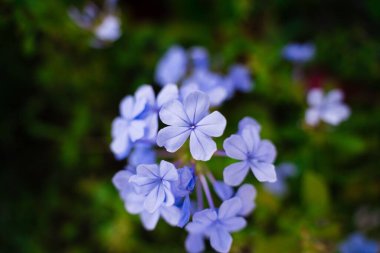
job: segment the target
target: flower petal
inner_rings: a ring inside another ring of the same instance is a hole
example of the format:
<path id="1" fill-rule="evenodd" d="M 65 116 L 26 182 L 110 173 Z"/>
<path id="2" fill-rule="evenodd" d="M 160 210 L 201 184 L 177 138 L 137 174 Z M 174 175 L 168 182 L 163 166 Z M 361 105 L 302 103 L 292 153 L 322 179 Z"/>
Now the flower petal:
<path id="1" fill-rule="evenodd" d="M 173 226 L 176 226 L 178 223 L 181 216 L 181 213 L 179 208 L 175 206 L 169 206 L 171 207 L 163 206 L 160 209 L 161 214 L 163 219 L 169 224 Z"/>
<path id="2" fill-rule="evenodd" d="M 350 114 L 350 109 L 346 106 L 342 104 L 343 105 L 338 104 L 340 105 L 336 105 L 332 106 L 327 110 L 321 113 L 321 118 L 326 122 L 332 125 L 337 125 L 342 121 L 348 118 Z"/>
<path id="3" fill-rule="evenodd" d="M 128 136 L 128 132 L 126 130 L 125 132 L 118 135 L 117 137 L 113 138 L 112 142 L 110 146 L 111 151 L 114 153 L 117 159 L 122 159 L 126 157 L 129 153 L 132 147 L 131 143 Z"/>
<path id="4" fill-rule="evenodd" d="M 137 166 L 136 171 L 139 176 L 153 179 L 157 179 L 160 177 L 159 172 L 159 167 L 155 164 L 144 164 Z"/>
<path id="5" fill-rule="evenodd" d="M 158 209 L 156 212 L 150 213 L 146 211 L 142 212 L 140 216 L 142 222 L 145 229 L 149 230 L 153 230 L 156 226 L 160 217 L 160 213 Z"/>
<path id="6" fill-rule="evenodd" d="M 199 234 L 191 234 L 190 232 L 186 238 L 185 242 L 185 246 L 186 250 L 190 253 L 199 253 L 204 251 L 205 249 L 204 239 L 203 235 Z"/>
<path id="7" fill-rule="evenodd" d="M 147 195 L 145 200 L 144 202 L 144 206 L 145 210 L 151 213 L 155 212 L 162 204 L 164 202 L 165 198 L 165 192 L 163 186 L 160 184 L 159 184 Z"/>
<path id="8" fill-rule="evenodd" d="M 160 108 L 166 103 L 171 101 L 174 100 L 178 99 L 179 95 L 178 87 L 174 84 L 167 84 L 167 85 L 163 87 L 159 94 L 157 96 L 157 107 Z"/>
<path id="9" fill-rule="evenodd" d="M 225 139 L 224 144 L 223 142 L 223 147 L 227 155 L 228 156 L 232 158 L 240 160 L 244 160 L 247 158 L 248 150 L 246 145 L 243 139 L 240 135 L 231 135 L 229 138 Z"/>
<path id="10" fill-rule="evenodd" d="M 217 251 L 222 253 L 226 253 L 229 252 L 230 249 L 232 244 L 232 239 L 231 235 L 224 229 L 220 228 L 218 229 L 213 229 L 210 235 L 210 241 L 212 248 L 213 248 Z"/>
<path id="11" fill-rule="evenodd" d="M 190 150 L 192 157 L 196 160 L 209 161 L 213 154 L 217 149 L 216 144 L 210 137 L 206 135 L 202 132 L 196 129 L 195 130 L 191 132 L 190 139 Z"/>
<path id="12" fill-rule="evenodd" d="M 261 128 L 260 124 L 254 119 L 251 117 L 247 117 L 249 116 L 243 118 L 243 119 L 239 121 L 238 127 L 240 134 L 242 130 L 247 126 L 252 126 L 256 127 L 259 132 L 260 132 Z"/>
<path id="13" fill-rule="evenodd" d="M 145 99 L 147 103 L 151 106 L 154 106 L 155 102 L 155 94 L 153 89 L 151 85 L 144 85 L 139 87 L 135 94 L 136 101 L 138 101 L 142 99 Z"/>
<path id="14" fill-rule="evenodd" d="M 232 197 L 232 196 L 234 192 L 232 187 L 228 185 L 223 182 L 219 181 L 215 181 L 213 184 L 213 187 L 215 192 L 221 200 L 226 200 Z"/>
<path id="15" fill-rule="evenodd" d="M 319 121 L 320 115 L 319 110 L 315 108 L 311 108 L 306 111 L 305 120 L 308 125 L 313 126 L 317 125 Z"/>
<path id="16" fill-rule="evenodd" d="M 197 212 L 193 215 L 193 220 L 186 226 L 186 230 L 191 233 L 203 233 L 206 228 L 214 222 L 217 218 L 217 214 L 215 210 L 211 209 L 207 209 Z"/>
<path id="17" fill-rule="evenodd" d="M 243 181 L 247 174 L 249 170 L 249 166 L 248 166 L 247 162 L 237 162 L 239 163 L 234 163 L 226 167 L 223 172 L 223 178 L 225 183 L 232 186 L 236 186 L 240 184 Z"/>
<path id="18" fill-rule="evenodd" d="M 265 163 L 255 162 L 251 164 L 251 169 L 256 178 L 261 182 L 275 182 L 277 179 L 274 165 L 273 164 Z"/>
<path id="19" fill-rule="evenodd" d="M 129 135 L 132 142 L 134 142 L 137 140 L 141 139 L 144 135 L 144 129 L 146 125 L 146 123 L 142 120 L 133 120 L 130 125 L 128 131 L 129 129 Z"/>
<path id="20" fill-rule="evenodd" d="M 322 104 L 323 100 L 323 94 L 322 90 L 318 88 L 314 88 L 309 91 L 307 97 L 308 104 L 311 106 L 318 106 Z"/>
<path id="21" fill-rule="evenodd" d="M 269 163 L 273 163 L 275 159 L 277 154 L 276 149 L 272 142 L 271 142 L 267 140 L 264 140 L 260 142 L 260 143 L 255 154 L 256 159 L 261 162 Z"/>
<path id="22" fill-rule="evenodd" d="M 257 127 L 256 126 L 248 125 L 242 130 L 241 135 L 247 147 L 248 151 L 250 151 L 251 152 L 256 150 L 259 145 L 260 141 L 259 131 Z"/>
<path id="23" fill-rule="evenodd" d="M 240 198 L 242 205 L 242 207 L 238 214 L 238 215 L 245 216 L 252 212 L 252 211 L 255 207 L 254 199 L 256 198 L 256 194 L 257 194 L 256 190 L 253 185 L 247 184 L 243 184 L 238 190 L 235 196 Z"/>
<path id="24" fill-rule="evenodd" d="M 216 137 L 218 137 L 222 135 L 225 129 L 226 125 L 226 120 L 224 116 L 220 113 L 216 111 L 201 119 L 197 124 L 197 129 L 201 131 L 205 134 L 209 136 Z"/>
<path id="25" fill-rule="evenodd" d="M 219 220 L 222 220 L 227 219 L 233 217 L 235 217 L 242 207 L 242 204 L 240 198 L 236 197 L 234 197 L 230 199 L 223 202 L 220 207 L 219 209 L 218 216 Z"/>
<path id="26" fill-rule="evenodd" d="M 338 103 L 342 101 L 344 96 L 342 91 L 337 89 L 336 89 L 329 91 L 325 97 L 325 102 L 328 103 Z"/>
<path id="27" fill-rule="evenodd" d="M 126 170 L 122 170 L 120 171 L 119 171 L 113 176 L 112 181 L 115 187 L 119 190 L 121 190 L 125 188 L 129 183 L 129 178 L 133 175 L 130 171 Z"/>
<path id="28" fill-rule="evenodd" d="M 174 165 L 173 164 L 163 160 L 160 163 L 160 178 L 164 180 L 170 181 L 174 181 L 178 180 L 178 173 Z"/>
<path id="29" fill-rule="evenodd" d="M 157 135 L 157 145 L 161 147 L 164 146 L 168 152 L 174 152 L 176 151 L 182 146 L 189 136 L 191 132 L 189 128 L 187 127 L 169 126 L 160 130 Z"/>
<path id="30" fill-rule="evenodd" d="M 241 217 L 230 217 L 232 218 L 225 219 L 223 220 L 223 224 L 228 232 L 234 232 L 238 231 L 242 229 L 246 226 L 247 223 L 245 219 Z"/>
<path id="31" fill-rule="evenodd" d="M 160 118 L 162 122 L 168 125 L 181 126 L 188 126 L 190 125 L 190 121 L 187 115 L 181 102 L 177 100 L 173 100 L 169 102 L 164 104 L 161 109 L 159 113 Z"/>
<path id="32" fill-rule="evenodd" d="M 198 91 L 196 91 L 191 93 L 185 98 L 184 107 L 188 118 L 192 124 L 196 124 L 197 123 L 208 114 L 208 110 L 210 105 L 209 98 L 205 93 Z"/>

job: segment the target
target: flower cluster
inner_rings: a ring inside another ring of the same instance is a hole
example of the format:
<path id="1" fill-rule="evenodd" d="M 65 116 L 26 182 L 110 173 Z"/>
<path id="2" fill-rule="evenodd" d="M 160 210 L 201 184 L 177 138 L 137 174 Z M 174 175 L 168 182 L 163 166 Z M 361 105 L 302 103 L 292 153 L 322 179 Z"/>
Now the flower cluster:
<path id="1" fill-rule="evenodd" d="M 68 12 L 71 19 L 82 29 L 91 31 L 95 37 L 91 43 L 92 46 L 96 48 L 100 48 L 104 46 L 108 43 L 113 42 L 120 38 L 121 34 L 121 25 L 119 17 L 116 14 L 116 8 L 117 0 L 106 0 L 104 5 L 104 9 L 100 10 L 95 4 L 90 2 L 84 7 L 83 11 L 81 11 L 75 7 L 71 7 Z"/>
<path id="2" fill-rule="evenodd" d="M 240 121 L 237 132 L 224 140 L 223 149 L 218 149 L 215 139 L 223 135 L 227 122 L 226 118 L 214 108 L 233 95 L 235 91 L 249 91 L 252 87 L 252 82 L 246 68 L 241 65 L 232 66 L 226 76 L 209 70 L 208 52 L 202 48 L 193 48 L 188 52 L 178 46 L 174 46 L 166 53 L 157 66 L 156 80 L 162 88 L 156 97 L 153 87 L 149 85 L 143 85 L 132 95 L 127 96 L 120 102 L 120 116 L 116 117 L 112 124 L 112 138 L 111 149 L 117 159 L 129 158 L 127 166 L 113 177 L 113 183 L 118 190 L 127 211 L 132 214 L 138 214 L 144 227 L 149 230 L 154 229 L 161 218 L 171 225 L 184 228 L 188 233 L 185 245 L 188 252 L 202 252 L 205 248 L 205 240 L 209 240 L 212 248 L 219 252 L 228 252 L 232 244 L 231 233 L 243 229 L 246 225 L 246 218 L 255 208 L 256 191 L 252 184 L 243 183 L 250 169 L 259 182 L 273 182 L 277 179 L 274 164 L 276 153 L 274 145 L 269 140 L 263 140 L 260 135 L 261 126 L 254 119 L 247 117 Z M 223 158 L 231 158 L 237 161 L 226 167 L 223 173 L 224 180 L 219 180 L 214 177 L 213 171 L 219 168 L 208 168 L 205 162 L 217 156 Z M 160 129 L 160 121 L 165 125 Z"/>

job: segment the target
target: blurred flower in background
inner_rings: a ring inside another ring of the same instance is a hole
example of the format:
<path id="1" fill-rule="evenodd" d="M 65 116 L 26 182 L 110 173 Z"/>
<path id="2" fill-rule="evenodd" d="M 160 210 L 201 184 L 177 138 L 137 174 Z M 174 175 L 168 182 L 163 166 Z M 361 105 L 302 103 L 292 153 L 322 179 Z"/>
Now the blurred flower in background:
<path id="1" fill-rule="evenodd" d="M 356 233 L 349 236 L 346 241 L 345 241 L 339 246 L 340 253 L 378 253 L 380 248 L 377 242 L 368 239 L 364 237 L 365 236 L 359 233 Z"/>
<path id="2" fill-rule="evenodd" d="M 276 166 L 276 169 L 277 181 L 273 182 L 268 182 L 264 183 L 264 186 L 266 190 L 277 196 L 284 196 L 288 191 L 288 189 L 287 180 L 292 177 L 296 175 L 297 171 L 297 169 L 295 165 L 291 163 L 281 163 L 280 165 Z"/>

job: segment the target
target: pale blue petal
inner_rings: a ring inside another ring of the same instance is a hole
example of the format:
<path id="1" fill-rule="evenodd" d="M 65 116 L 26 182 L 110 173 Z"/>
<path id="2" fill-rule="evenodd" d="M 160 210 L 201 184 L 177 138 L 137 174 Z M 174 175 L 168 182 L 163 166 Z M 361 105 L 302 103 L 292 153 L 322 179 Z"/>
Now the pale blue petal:
<path id="1" fill-rule="evenodd" d="M 144 136 L 147 140 L 150 140 L 155 141 L 156 139 L 157 134 L 159 125 L 158 118 L 158 114 L 156 111 L 152 111 L 145 119 L 145 124 L 146 124 Z"/>
<path id="2" fill-rule="evenodd" d="M 190 232 L 186 238 L 185 243 L 185 247 L 188 253 L 199 253 L 205 251 L 204 236 L 200 234 L 191 234 Z"/>
<path id="3" fill-rule="evenodd" d="M 238 231 L 242 229 L 246 226 L 247 223 L 245 219 L 241 217 L 233 217 L 225 219 L 222 222 L 225 228 L 228 232 L 234 232 Z"/>
<path id="4" fill-rule="evenodd" d="M 181 215 L 180 219 L 178 223 L 178 226 L 182 228 L 183 227 L 188 223 L 191 215 L 191 204 L 190 197 L 188 196 L 186 196 L 183 201 L 181 208 Z"/>
<path id="5" fill-rule="evenodd" d="M 161 147 L 164 146 L 168 152 L 174 152 L 176 151 L 182 146 L 189 136 L 191 132 L 189 128 L 187 127 L 170 126 L 162 129 L 158 132 L 157 137 L 157 145 Z"/>
<path id="6" fill-rule="evenodd" d="M 142 87 L 141 85 L 135 93 L 136 102 L 137 101 L 144 99 L 145 99 L 147 103 L 151 106 L 154 106 L 155 104 L 155 94 L 153 89 L 151 85 L 143 85 Z"/>
<path id="7" fill-rule="evenodd" d="M 340 90 L 335 89 L 328 92 L 325 98 L 325 102 L 328 103 L 339 103 L 343 100 L 344 96 L 343 92 Z"/>
<path id="8" fill-rule="evenodd" d="M 188 118 L 192 124 L 196 124 L 197 123 L 208 114 L 208 110 L 210 105 L 209 98 L 205 93 L 197 91 L 195 91 L 187 96 L 185 99 L 184 106 Z"/>
<path id="9" fill-rule="evenodd" d="M 219 181 L 214 181 L 213 184 L 214 190 L 215 192 L 221 200 L 226 200 L 232 197 L 232 196 L 234 192 L 232 187 L 228 185 L 223 182 Z"/>
<path id="10" fill-rule="evenodd" d="M 151 145 L 148 145 L 140 143 L 135 145 L 135 148 L 133 152 L 131 152 L 130 156 L 129 154 L 128 161 L 131 166 L 135 166 L 135 167 L 142 164 L 151 164 L 155 163 L 156 159 L 156 152 L 152 149 Z"/>
<path id="11" fill-rule="evenodd" d="M 118 137 L 120 135 L 125 134 L 128 128 L 128 122 L 124 119 L 120 117 L 118 117 L 113 120 L 111 129 L 111 136 L 114 138 Z"/>
<path id="12" fill-rule="evenodd" d="M 132 147 L 132 143 L 130 142 L 127 131 L 123 132 L 125 133 L 120 134 L 112 140 L 110 147 L 111 150 L 114 154 L 116 158 L 120 160 L 126 157 L 129 153 Z"/>
<path id="13" fill-rule="evenodd" d="M 165 199 L 165 192 L 163 186 L 159 185 L 157 185 L 154 189 L 153 188 L 147 196 L 144 202 L 144 206 L 145 210 L 151 213 L 155 212 L 163 203 Z"/>
<path id="14" fill-rule="evenodd" d="M 129 213 L 134 214 L 138 214 L 144 211 L 144 207 L 143 205 L 145 198 L 145 196 L 141 194 L 137 194 L 133 192 L 128 192 L 124 197 L 124 204 L 125 208 Z"/>
<path id="15" fill-rule="evenodd" d="M 216 137 L 218 137 L 222 135 L 225 129 L 226 125 L 226 120 L 224 116 L 220 113 L 217 111 L 214 112 L 206 116 L 198 122 L 196 128 L 201 131 L 205 134 L 209 136 Z"/>
<path id="16" fill-rule="evenodd" d="M 167 125 L 182 126 L 190 126 L 190 121 L 187 115 L 181 102 L 177 100 L 173 100 L 163 105 L 159 113 L 159 114 L 161 121 Z"/>
<path id="17" fill-rule="evenodd" d="M 134 100 L 133 96 L 129 95 L 125 97 L 124 97 L 120 103 L 120 105 L 119 107 L 121 116 L 128 120 L 133 119 Z"/>
<path id="18" fill-rule="evenodd" d="M 174 84 L 166 84 L 168 85 L 164 86 L 160 92 L 157 97 L 157 107 L 160 108 L 166 103 L 167 103 L 173 100 L 177 100 L 179 98 L 179 94 L 178 87 Z"/>
<path id="19" fill-rule="evenodd" d="M 242 206 L 241 210 L 237 213 L 239 214 L 237 215 L 246 216 L 252 212 L 255 207 L 256 206 L 254 201 L 256 197 L 257 193 L 257 192 L 253 185 L 247 184 L 245 184 L 240 187 L 239 188 L 235 196 L 241 199 Z"/>
<path id="20" fill-rule="evenodd" d="M 236 197 L 234 197 L 232 198 L 224 201 L 221 205 L 219 209 L 218 216 L 219 220 L 223 221 L 232 217 L 235 217 L 240 211 L 242 207 L 242 204 L 240 198 Z"/>
<path id="21" fill-rule="evenodd" d="M 226 167 L 223 172 L 223 178 L 225 183 L 232 186 L 236 186 L 242 183 L 245 177 L 246 177 L 249 170 L 249 166 L 248 166 L 247 162 L 243 161 L 243 162 L 234 163 Z"/>
<path id="22" fill-rule="evenodd" d="M 232 244 L 232 239 L 231 235 L 224 229 L 221 228 L 217 229 L 213 229 L 210 235 L 210 243 L 213 249 L 214 249 L 219 252 L 224 253 L 225 253 L 229 252 Z"/>
<path id="23" fill-rule="evenodd" d="M 260 124 L 254 119 L 250 117 L 245 117 L 241 120 L 240 120 L 238 125 L 239 133 L 241 133 L 243 129 L 247 126 L 251 126 L 256 127 L 259 132 L 260 132 L 261 128 Z"/>
<path id="24" fill-rule="evenodd" d="M 151 192 L 159 183 L 160 182 L 156 179 L 154 179 L 146 177 L 142 177 L 137 175 L 134 175 L 130 177 L 129 181 L 132 185 L 133 184 L 135 191 L 140 194 L 145 194 L 145 195 Z"/>
<path id="25" fill-rule="evenodd" d="M 273 164 L 265 163 L 255 162 L 251 164 L 251 169 L 256 178 L 261 182 L 275 182 L 277 179 L 274 165 Z"/>
<path id="26" fill-rule="evenodd" d="M 225 139 L 224 144 L 223 142 L 223 147 L 227 155 L 228 156 L 235 159 L 241 160 L 245 160 L 249 151 L 243 139 L 240 135 L 231 135 L 229 138 Z"/>
<path id="27" fill-rule="evenodd" d="M 218 106 L 222 104 L 228 97 L 228 93 L 225 87 L 219 86 L 221 87 L 213 87 L 213 88 L 203 92 L 206 92 L 210 100 L 210 104 L 213 106 Z"/>
<path id="28" fill-rule="evenodd" d="M 257 151 L 256 149 L 255 157 L 258 161 L 268 163 L 273 163 L 275 159 L 277 154 L 276 149 L 272 142 L 271 142 L 267 140 L 262 140 L 258 146 Z"/>
<path id="29" fill-rule="evenodd" d="M 187 68 L 187 55 L 185 51 L 182 47 L 178 46 L 172 46 L 165 54 L 160 60 L 157 66 L 155 74 L 155 78 L 156 82 L 163 86 L 169 83 L 176 83 L 183 77 L 186 72 Z"/>
<path id="30" fill-rule="evenodd" d="M 195 160 L 199 160 L 206 161 L 210 160 L 212 156 L 217 149 L 216 144 L 211 138 L 200 131 L 196 129 L 195 130 L 191 132 L 190 139 L 190 151 L 192 156 Z"/>
<path id="31" fill-rule="evenodd" d="M 142 212 L 140 216 L 142 222 L 145 229 L 149 230 L 153 230 L 156 226 L 160 217 L 160 213 L 158 209 L 156 212 L 150 213 L 146 211 Z"/>
<path id="32" fill-rule="evenodd" d="M 318 88 L 313 88 L 315 89 L 312 89 L 308 92 L 307 99 L 309 105 L 314 107 L 319 106 L 323 103 L 323 94 L 322 90 Z"/>
<path id="33" fill-rule="evenodd" d="M 256 150 L 259 146 L 260 142 L 260 138 L 258 129 L 254 126 L 249 125 L 244 128 L 241 133 L 242 138 L 244 141 L 247 147 L 248 151 L 252 152 Z"/>
<path id="34" fill-rule="evenodd" d="M 180 90 L 180 95 L 181 101 L 184 101 L 187 96 L 193 92 L 198 91 L 200 91 L 199 86 L 194 82 L 185 82 L 181 85 Z"/>
<path id="35" fill-rule="evenodd" d="M 178 180 L 178 173 L 174 165 L 173 164 L 163 160 L 160 163 L 160 178 L 163 180 L 170 181 L 174 181 Z"/>
<path id="36" fill-rule="evenodd" d="M 173 193 L 172 194 L 170 187 L 170 183 L 168 181 L 164 181 L 162 182 L 163 186 L 162 186 L 163 188 L 165 193 L 165 197 L 164 202 L 165 206 L 173 206 L 175 202 L 175 199 Z"/>
<path id="37" fill-rule="evenodd" d="M 193 66 L 196 69 L 208 69 L 209 63 L 209 58 L 208 53 L 206 49 L 202 47 L 195 47 L 190 50 L 190 56 L 192 60 Z"/>
<path id="38" fill-rule="evenodd" d="M 191 233 L 195 233 L 195 234 L 199 233 L 203 233 L 205 229 L 209 226 L 215 221 L 216 221 L 218 216 L 217 215 L 216 211 L 212 209 L 206 209 L 201 211 L 197 212 L 193 215 L 193 220 L 186 226 L 186 230 Z"/>
<path id="39" fill-rule="evenodd" d="M 121 190 L 125 188 L 129 183 L 129 178 L 133 175 L 130 171 L 126 170 L 121 170 L 116 173 L 112 179 L 112 181 L 115 187 L 119 190 Z"/>
<path id="40" fill-rule="evenodd" d="M 342 105 L 338 104 L 340 105 L 334 105 L 329 107 L 328 110 L 323 111 L 321 114 L 321 118 L 326 122 L 332 125 L 337 125 L 342 121 L 348 118 L 350 114 L 350 111 L 348 107 L 344 105 Z"/>
<path id="41" fill-rule="evenodd" d="M 235 65 L 234 65 L 230 68 L 228 76 L 233 83 L 233 85 L 235 89 L 243 92 L 247 92 L 251 91 L 253 86 L 250 74 L 248 70 L 245 66 L 237 64 Z"/>
<path id="42" fill-rule="evenodd" d="M 307 109 L 305 117 L 305 120 L 308 125 L 313 126 L 317 125 L 319 121 L 320 117 L 320 113 L 318 109 L 314 108 L 309 108 L 311 109 Z"/>
<path id="43" fill-rule="evenodd" d="M 144 129 L 146 124 L 145 123 L 143 120 L 133 120 L 130 125 L 128 129 L 129 131 L 129 136 L 132 142 L 134 142 L 137 140 L 141 139 L 144 135 Z"/>
<path id="44" fill-rule="evenodd" d="M 155 164 L 142 164 L 137 167 L 136 171 L 138 175 L 139 176 L 154 179 L 158 179 L 160 176 L 159 167 Z"/>
<path id="45" fill-rule="evenodd" d="M 161 215 L 164 220 L 169 224 L 172 226 L 177 226 L 178 223 L 181 216 L 181 212 L 180 209 L 174 206 L 166 207 L 168 206 L 162 206 L 160 209 Z"/>

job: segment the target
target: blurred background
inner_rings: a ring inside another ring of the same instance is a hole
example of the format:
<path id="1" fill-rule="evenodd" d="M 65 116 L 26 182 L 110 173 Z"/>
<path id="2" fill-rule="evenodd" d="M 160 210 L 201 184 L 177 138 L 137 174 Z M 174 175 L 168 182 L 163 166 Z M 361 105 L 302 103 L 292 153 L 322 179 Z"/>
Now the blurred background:
<path id="1" fill-rule="evenodd" d="M 120 19 L 120 35 L 110 41 L 95 41 L 92 26 L 98 25 L 98 18 L 89 25 L 78 25 L 72 8 L 82 9 L 90 2 L 69 0 L 1 0 L 0 5 L 0 115 L 1 164 L 0 175 L 0 252 L 65 252 L 69 253 L 126 252 L 184 252 L 185 231 L 161 222 L 153 233 L 144 231 L 138 217 L 127 214 L 110 178 L 126 164 L 116 161 L 109 149 L 111 121 L 118 113 L 119 101 L 143 83 L 153 83 L 156 64 L 165 51 L 175 43 L 187 48 L 198 45 L 208 49 L 214 66 L 223 71 L 231 64 L 238 62 L 246 65 L 251 71 L 256 86 L 251 93 L 238 95 L 219 108 L 228 120 L 226 134 L 236 131 L 238 121 L 246 115 L 256 118 L 262 125 L 262 135 L 275 143 L 278 151 L 277 163 L 290 162 L 296 166 L 297 174 L 288 180 L 288 193 L 282 197 L 272 193 L 251 178 L 258 188 L 257 208 L 249 219 L 248 227 L 235 235 L 232 252 L 276 253 L 281 252 L 337 252 L 337 245 L 353 232 L 360 231 L 373 239 L 380 240 L 380 160 L 380 2 L 375 0 L 359 1 L 276 0 L 266 1 L 232 0 L 157 0 L 119 1 L 113 11 Z M 305 126 L 306 92 L 310 87 L 339 88 L 345 92 L 345 102 L 350 106 L 352 113 L 349 119 L 335 128 L 324 124 L 315 129 Z M 281 57 L 282 47 L 291 42 L 313 42 L 316 49 L 315 58 L 303 66 L 303 80 L 294 80 L 293 65 Z M 104 9 L 104 1 L 93 0 L 98 9 Z M 222 168 L 215 163 L 214 172 L 221 177 Z"/>

